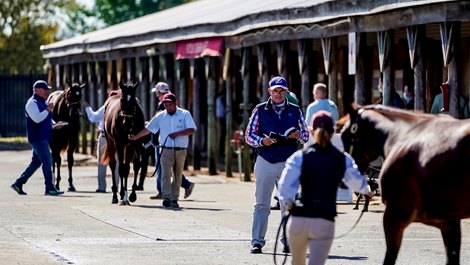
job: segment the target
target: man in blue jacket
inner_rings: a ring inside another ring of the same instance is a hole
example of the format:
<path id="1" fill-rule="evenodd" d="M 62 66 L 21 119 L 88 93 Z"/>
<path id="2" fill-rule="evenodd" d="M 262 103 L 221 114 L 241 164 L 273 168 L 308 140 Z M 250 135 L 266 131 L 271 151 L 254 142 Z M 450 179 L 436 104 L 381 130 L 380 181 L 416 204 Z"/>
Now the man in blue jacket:
<path id="1" fill-rule="evenodd" d="M 279 179 L 286 160 L 291 155 L 298 149 L 298 145 L 307 142 L 309 135 L 308 130 L 301 110 L 299 106 L 291 103 L 286 100 L 286 95 L 288 92 L 287 81 L 282 77 L 278 76 L 270 80 L 268 90 L 270 97 L 267 101 L 259 104 L 254 108 L 247 127 L 245 137 L 246 143 L 257 149 L 257 155 L 254 167 L 254 174 L 256 178 L 256 188 L 252 230 L 251 253 L 255 254 L 262 253 L 262 248 L 265 244 L 265 236 L 267 229 L 271 198 L 276 181 Z M 284 245 L 283 253 L 289 252 L 286 239 L 280 238 Z M 285 213 L 286 209 L 281 208 L 281 214 Z"/>
<path id="2" fill-rule="evenodd" d="M 16 191 L 19 195 L 26 195 L 27 193 L 23 191 L 23 186 L 34 173 L 42 164 L 42 170 L 43 170 L 45 189 L 45 195 L 56 196 L 63 194 L 63 191 L 55 189 L 53 184 L 52 161 L 52 156 L 49 147 L 49 141 L 52 135 L 53 123 L 52 117 L 53 105 L 52 103 L 47 104 L 46 101 L 51 87 L 44 80 L 37 80 L 33 86 L 33 96 L 26 102 L 25 109 L 26 125 L 28 140 L 32 148 L 32 160 L 20 177 L 11 185 L 11 188 Z M 58 123 L 53 126 L 57 128 L 64 126 L 64 124 Z"/>

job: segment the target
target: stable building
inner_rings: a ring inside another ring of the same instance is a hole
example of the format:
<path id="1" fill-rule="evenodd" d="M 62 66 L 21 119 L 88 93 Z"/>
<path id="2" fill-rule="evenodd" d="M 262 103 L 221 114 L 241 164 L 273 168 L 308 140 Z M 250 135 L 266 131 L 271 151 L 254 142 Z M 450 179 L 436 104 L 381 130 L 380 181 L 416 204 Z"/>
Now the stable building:
<path id="1" fill-rule="evenodd" d="M 429 112 L 434 98 L 443 82 L 448 82 L 448 113 L 457 118 L 462 118 L 461 101 L 470 95 L 470 2 L 446 0 L 425 1 L 387 0 L 368 1 L 350 0 L 340 1 L 268 0 L 262 1 L 200 0 L 41 47 L 44 57 L 48 62 L 49 82 L 57 89 L 63 89 L 67 79 L 89 85 L 84 97 L 96 108 L 105 102 L 107 91 L 118 87 L 120 81 L 140 82 L 139 98 L 148 120 L 155 114 L 156 101 L 150 90 L 159 81 L 167 82 L 178 98 L 180 106 L 191 111 L 199 129 L 192 138 L 189 163 L 196 171 L 205 163 L 211 175 L 217 172 L 219 144 L 216 139 L 215 99 L 217 95 L 224 95 L 226 114 L 225 166 L 228 177 L 232 175 L 232 147 L 230 140 L 234 130 L 244 129 L 254 105 L 268 98 L 267 88 L 269 79 L 278 74 L 288 79 L 289 89 L 296 94 L 303 111 L 312 100 L 313 83 L 322 82 L 327 85 L 329 98 L 336 102 L 342 116 L 346 105 L 355 102 L 362 105 L 374 103 L 381 96 L 376 88 L 379 78 L 383 79 L 383 105 L 391 105 L 391 91 L 401 92 L 405 85 L 412 87 L 415 95 L 414 111 Z M 247 146 L 243 151 L 245 180 L 250 178 L 250 151 Z M 86 132 L 93 129 L 89 126 L 83 131 L 84 147 L 87 143 Z"/>

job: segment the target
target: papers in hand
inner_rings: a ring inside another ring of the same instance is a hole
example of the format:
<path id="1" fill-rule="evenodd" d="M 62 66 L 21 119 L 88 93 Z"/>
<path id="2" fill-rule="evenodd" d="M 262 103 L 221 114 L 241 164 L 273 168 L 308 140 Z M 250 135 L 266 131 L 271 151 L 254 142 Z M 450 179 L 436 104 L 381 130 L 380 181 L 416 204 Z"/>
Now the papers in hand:
<path id="1" fill-rule="evenodd" d="M 55 123 L 52 127 L 54 128 L 58 127 L 58 128 L 62 127 L 69 124 L 67 123 L 69 122 L 63 121 L 59 121 Z"/>
<path id="2" fill-rule="evenodd" d="M 285 134 L 281 134 L 274 132 L 270 132 L 268 137 L 271 138 L 273 138 L 277 140 L 277 142 L 284 142 L 288 140 L 288 137 L 289 135 L 297 130 L 295 127 L 292 127 L 288 129 L 283 133 Z"/>

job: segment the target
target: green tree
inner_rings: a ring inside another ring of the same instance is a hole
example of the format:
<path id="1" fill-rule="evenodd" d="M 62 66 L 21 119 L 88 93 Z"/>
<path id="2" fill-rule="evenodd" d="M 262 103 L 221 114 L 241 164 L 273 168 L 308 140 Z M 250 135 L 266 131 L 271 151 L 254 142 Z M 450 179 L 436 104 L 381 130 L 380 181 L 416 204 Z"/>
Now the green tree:
<path id="1" fill-rule="evenodd" d="M 95 5 L 91 13 L 94 14 L 107 25 L 112 25 L 126 21 L 149 14 L 186 3 L 193 1 L 193 0 L 120 0 L 96 0 Z"/>
<path id="2" fill-rule="evenodd" d="M 62 8 L 67 1 L 59 0 L 3 0 L 0 6 L 0 59 L 0 72 L 4 72 L 16 74 L 21 74 L 35 72 L 43 72 L 43 66 L 45 62 L 42 58 L 40 46 L 46 44 L 56 41 L 55 35 L 58 29 L 58 23 L 54 21 L 55 14 Z"/>

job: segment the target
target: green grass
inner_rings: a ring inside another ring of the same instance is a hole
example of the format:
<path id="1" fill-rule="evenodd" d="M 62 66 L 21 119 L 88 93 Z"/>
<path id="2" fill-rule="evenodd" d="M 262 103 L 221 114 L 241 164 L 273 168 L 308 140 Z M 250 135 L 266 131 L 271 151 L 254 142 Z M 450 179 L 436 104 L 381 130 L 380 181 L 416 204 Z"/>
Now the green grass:
<path id="1" fill-rule="evenodd" d="M 27 137 L 0 137 L 0 143 L 27 143 Z"/>

